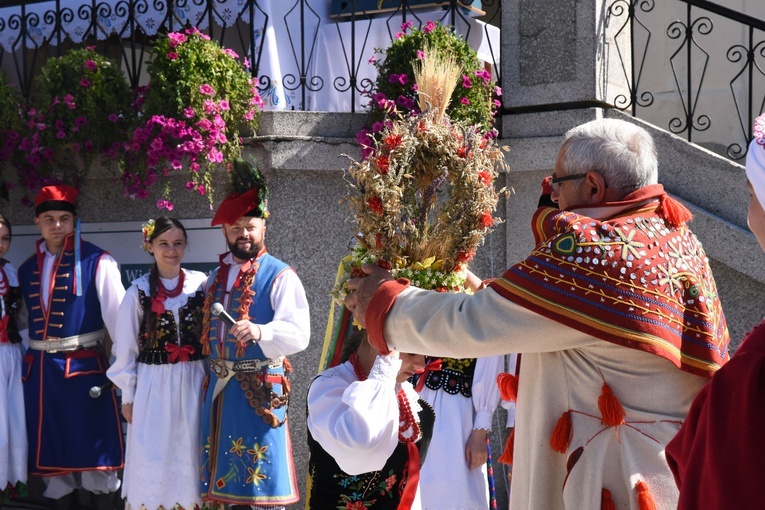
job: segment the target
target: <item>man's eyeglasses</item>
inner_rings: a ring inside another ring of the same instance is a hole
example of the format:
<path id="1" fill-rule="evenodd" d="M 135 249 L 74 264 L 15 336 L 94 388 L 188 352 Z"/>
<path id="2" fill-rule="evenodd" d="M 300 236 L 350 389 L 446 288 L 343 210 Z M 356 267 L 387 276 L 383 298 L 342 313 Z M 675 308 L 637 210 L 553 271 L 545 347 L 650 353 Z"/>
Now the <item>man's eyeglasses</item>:
<path id="1" fill-rule="evenodd" d="M 550 181 L 549 181 L 553 191 L 558 191 L 562 182 L 583 178 L 587 176 L 587 173 L 574 174 L 561 177 L 556 177 L 554 172 Z"/>

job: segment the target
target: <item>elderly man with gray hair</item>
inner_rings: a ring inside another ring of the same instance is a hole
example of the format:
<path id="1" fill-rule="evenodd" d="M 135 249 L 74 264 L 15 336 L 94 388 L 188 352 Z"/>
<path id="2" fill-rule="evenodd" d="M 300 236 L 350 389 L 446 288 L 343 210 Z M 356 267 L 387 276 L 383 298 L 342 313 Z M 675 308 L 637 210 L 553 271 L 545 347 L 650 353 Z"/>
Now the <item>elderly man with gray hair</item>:
<path id="1" fill-rule="evenodd" d="M 657 156 L 650 133 L 635 125 L 621 120 L 599 119 L 569 130 L 559 152 L 552 176 L 546 180 L 560 209 L 542 207 L 535 212 L 532 223 L 536 246 L 527 258 L 512 266 L 476 295 L 438 293 L 414 288 L 375 266 L 364 266 L 367 277 L 350 280 L 346 304 L 368 331 L 371 342 L 383 353 L 393 348 L 406 352 L 462 357 L 491 356 L 509 352 L 521 352 L 522 360 L 518 378 L 516 434 L 511 509 L 675 508 L 679 495 L 664 456 L 665 445 L 678 432 L 694 397 L 708 379 L 728 358 L 728 333 L 712 273 L 701 244 L 687 226 L 692 214 L 657 184 Z"/>

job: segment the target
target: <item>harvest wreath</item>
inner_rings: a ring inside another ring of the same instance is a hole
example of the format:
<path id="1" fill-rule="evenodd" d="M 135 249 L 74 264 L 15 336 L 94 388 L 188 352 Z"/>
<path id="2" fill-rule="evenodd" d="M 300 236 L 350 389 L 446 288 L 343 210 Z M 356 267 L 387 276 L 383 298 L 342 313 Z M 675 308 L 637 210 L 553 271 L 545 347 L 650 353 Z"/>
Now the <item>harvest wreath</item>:
<path id="1" fill-rule="evenodd" d="M 494 184 L 499 169 L 505 166 L 503 150 L 493 140 L 477 128 L 464 122 L 451 121 L 444 112 L 462 70 L 452 57 L 435 54 L 426 47 L 424 58 L 414 64 L 421 113 L 399 117 L 382 130 L 373 155 L 359 162 L 353 160 L 348 172 L 350 193 L 347 199 L 358 227 L 357 244 L 352 253 L 343 261 L 332 295 L 341 302 L 347 292 L 345 283 L 349 278 L 363 274 L 359 268 L 365 263 L 373 263 L 391 271 L 394 277 L 408 278 L 414 285 L 422 288 L 456 292 L 464 290 L 468 262 L 475 256 L 475 250 L 499 220 L 493 216 L 499 197 L 506 189 L 496 190 Z"/>

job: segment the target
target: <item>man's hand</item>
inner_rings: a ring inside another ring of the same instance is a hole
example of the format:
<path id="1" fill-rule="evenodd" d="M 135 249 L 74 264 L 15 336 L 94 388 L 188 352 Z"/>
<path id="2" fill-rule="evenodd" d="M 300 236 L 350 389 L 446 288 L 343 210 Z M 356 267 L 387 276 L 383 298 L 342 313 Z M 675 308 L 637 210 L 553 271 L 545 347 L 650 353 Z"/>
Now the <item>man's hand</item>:
<path id="1" fill-rule="evenodd" d="M 466 442 L 465 451 L 465 458 L 469 469 L 472 470 L 481 466 L 487 462 L 488 454 L 486 441 L 487 435 L 487 431 L 483 429 L 474 429 Z"/>
<path id="2" fill-rule="evenodd" d="M 251 341 L 254 342 L 258 342 L 261 338 L 261 332 L 259 326 L 247 320 L 239 320 L 229 330 L 230 334 L 236 337 L 237 341 L 243 344 Z"/>
<path id="3" fill-rule="evenodd" d="M 384 282 L 393 280 L 392 275 L 387 271 L 373 264 L 364 264 L 361 269 L 369 276 L 362 278 L 355 278 L 348 281 L 347 285 L 350 292 L 345 296 L 345 305 L 353 314 L 356 321 L 364 327 L 366 327 L 365 320 L 365 315 L 369 304 L 376 291 Z"/>
<path id="4" fill-rule="evenodd" d="M 123 403 L 121 407 L 121 412 L 127 423 L 132 423 L 132 419 L 133 403 Z"/>

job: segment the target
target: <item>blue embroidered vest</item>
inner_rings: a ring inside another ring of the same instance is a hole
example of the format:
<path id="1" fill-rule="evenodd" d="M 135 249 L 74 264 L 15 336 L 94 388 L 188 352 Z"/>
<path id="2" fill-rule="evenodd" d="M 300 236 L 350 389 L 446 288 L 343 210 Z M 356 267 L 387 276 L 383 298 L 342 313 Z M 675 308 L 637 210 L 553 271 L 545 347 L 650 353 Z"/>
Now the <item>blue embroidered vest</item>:
<path id="1" fill-rule="evenodd" d="M 249 308 L 249 315 L 252 322 L 263 324 L 271 322 L 274 315 L 274 311 L 271 305 L 270 293 L 274 280 L 281 272 L 290 266 L 266 253 L 256 260 L 259 265 L 252 287 L 254 294 L 252 303 Z M 236 341 L 228 334 L 223 344 L 222 352 L 218 340 L 218 328 L 222 326 L 219 319 L 213 318 L 210 322 L 209 338 L 211 351 L 211 357 L 231 360 L 244 359 L 265 359 L 266 357 L 258 344 L 248 344 L 243 357 L 236 357 Z M 233 287 L 226 311 L 235 320 L 239 320 L 238 310 L 242 296 L 242 288 Z M 214 292 L 214 301 L 222 303 L 226 282 L 221 280 L 215 289 L 209 289 L 210 292 Z M 216 279 L 220 268 L 216 268 L 211 275 L 211 278 Z M 210 313 L 209 309 L 205 311 L 206 315 Z M 222 327 L 228 328 L 224 323 Z"/>
<path id="2" fill-rule="evenodd" d="M 82 295 L 78 297 L 75 292 L 74 263 L 74 251 L 68 243 L 54 263 L 52 271 L 52 282 L 42 282 L 51 285 L 47 314 L 42 304 L 41 282 L 42 264 L 42 257 L 38 257 L 40 244 L 44 240 L 38 240 L 35 254 L 25 261 L 18 270 L 19 279 L 29 316 L 29 338 L 33 340 L 43 340 L 47 338 L 60 338 L 97 331 L 105 327 L 100 312 L 100 305 L 95 284 L 95 276 L 100 258 L 106 252 L 89 242 L 81 241 Z M 94 309 L 99 311 L 93 314 Z"/>

